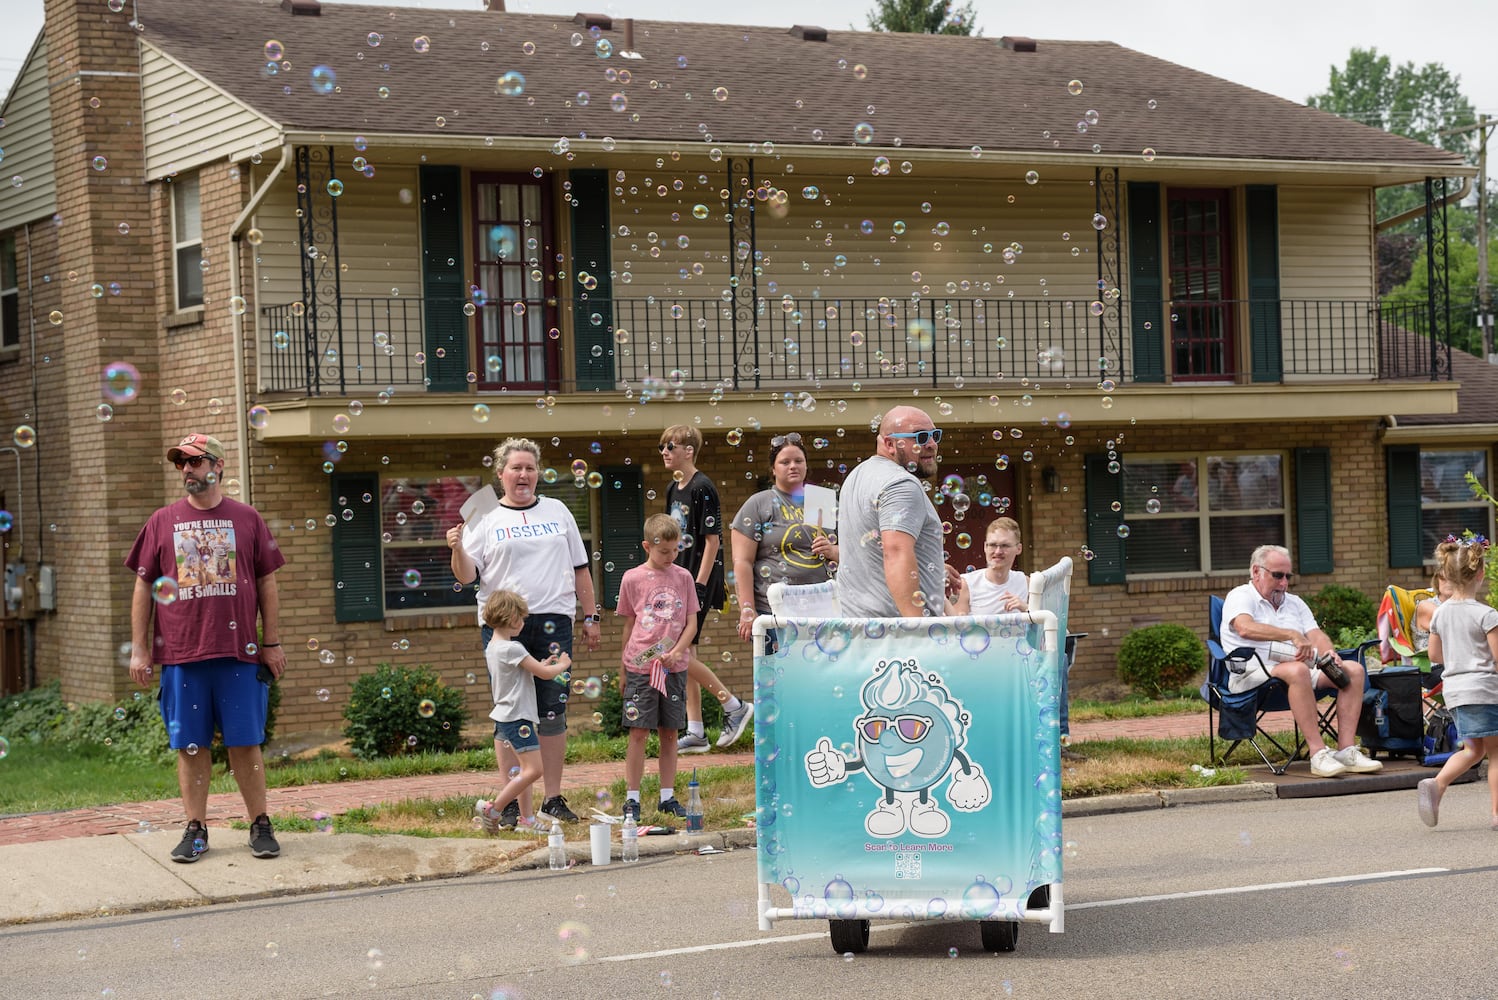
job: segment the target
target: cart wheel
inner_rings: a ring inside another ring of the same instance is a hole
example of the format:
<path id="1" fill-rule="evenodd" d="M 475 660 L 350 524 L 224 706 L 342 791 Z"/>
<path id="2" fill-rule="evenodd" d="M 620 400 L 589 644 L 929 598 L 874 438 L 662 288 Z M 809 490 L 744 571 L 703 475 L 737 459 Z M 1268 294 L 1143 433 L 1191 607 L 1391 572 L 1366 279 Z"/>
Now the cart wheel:
<path id="1" fill-rule="evenodd" d="M 829 921 L 829 926 L 832 948 L 839 954 L 861 954 L 867 950 L 870 934 L 870 920 L 835 919 Z"/>
<path id="2" fill-rule="evenodd" d="M 1019 923 L 1011 921 L 985 920 L 980 922 L 981 943 L 985 951 L 994 952 L 1012 952 L 1016 950 L 1019 933 Z"/>

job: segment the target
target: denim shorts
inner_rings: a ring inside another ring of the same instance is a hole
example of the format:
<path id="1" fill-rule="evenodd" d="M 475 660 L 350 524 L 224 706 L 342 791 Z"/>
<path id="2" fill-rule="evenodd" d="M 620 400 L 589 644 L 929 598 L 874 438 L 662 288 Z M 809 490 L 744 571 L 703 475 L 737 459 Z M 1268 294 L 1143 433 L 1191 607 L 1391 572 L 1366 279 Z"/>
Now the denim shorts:
<path id="1" fill-rule="evenodd" d="M 571 653 L 573 644 L 573 622 L 570 616 L 560 615 L 532 614 L 527 617 L 521 631 L 514 637 L 532 657 L 542 661 L 554 653 Z M 567 732 L 566 713 L 569 690 L 565 674 L 551 680 L 534 678 L 539 718 L 537 724 L 539 734 L 548 736 L 563 735 Z M 494 631 L 486 624 L 481 626 L 482 648 L 486 649 Z"/>
<path id="2" fill-rule="evenodd" d="M 1459 736 L 1464 739 L 1472 739 L 1498 736 L 1498 704 L 1475 704 L 1474 705 L 1454 706 L 1452 710 L 1457 726 Z"/>
<path id="3" fill-rule="evenodd" d="M 212 745 L 215 730 L 222 732 L 224 747 L 258 746 L 263 743 L 268 706 L 270 681 L 268 671 L 260 665 L 231 658 L 220 658 L 186 664 L 162 666 L 159 699 L 161 714 L 169 735 L 170 749 L 181 750 L 194 746 L 205 751 Z"/>
<path id="4" fill-rule="evenodd" d="M 539 736 L 537 723 L 530 720 L 518 720 L 507 722 L 495 721 L 494 739 L 506 742 L 517 754 L 539 750 Z"/>

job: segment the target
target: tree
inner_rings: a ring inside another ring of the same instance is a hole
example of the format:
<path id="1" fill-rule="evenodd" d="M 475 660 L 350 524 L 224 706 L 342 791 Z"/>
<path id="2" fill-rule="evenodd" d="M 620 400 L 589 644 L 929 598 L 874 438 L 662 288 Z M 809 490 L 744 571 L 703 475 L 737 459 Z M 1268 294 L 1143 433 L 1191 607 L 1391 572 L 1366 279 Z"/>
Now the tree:
<path id="1" fill-rule="evenodd" d="M 1465 241 L 1451 241 L 1446 258 L 1451 322 L 1450 344 L 1453 348 L 1482 357 L 1482 335 L 1476 321 L 1478 274 L 1476 245 Z M 1422 306 L 1427 301 L 1428 269 L 1426 254 L 1422 248 L 1415 260 L 1407 281 L 1395 288 L 1386 298 L 1386 302 L 1406 302 Z M 1489 241 L 1489 261 L 1498 261 L 1498 239 Z M 1490 264 L 1489 277 L 1491 282 L 1495 276 Z"/>
<path id="2" fill-rule="evenodd" d="M 1466 153 L 1470 148 L 1471 135 L 1443 136 L 1440 132 L 1475 120 L 1471 103 L 1461 91 L 1460 77 L 1453 75 L 1437 62 L 1417 68 L 1411 61 L 1395 66 L 1375 49 L 1353 48 L 1344 68 L 1331 67 L 1328 90 L 1307 99 L 1308 106 L 1437 147 Z M 1422 204 L 1425 195 L 1419 185 L 1380 189 L 1377 196 L 1378 218 L 1387 218 Z M 1453 231 L 1463 227 L 1453 218 Z M 1410 232 L 1417 224 L 1409 223 Z"/>
<path id="3" fill-rule="evenodd" d="M 975 12 L 972 0 L 960 6 L 941 0 L 877 0 L 877 7 L 868 13 L 870 29 L 887 32 L 920 33 L 970 36 L 976 34 L 981 35 L 974 23 Z"/>

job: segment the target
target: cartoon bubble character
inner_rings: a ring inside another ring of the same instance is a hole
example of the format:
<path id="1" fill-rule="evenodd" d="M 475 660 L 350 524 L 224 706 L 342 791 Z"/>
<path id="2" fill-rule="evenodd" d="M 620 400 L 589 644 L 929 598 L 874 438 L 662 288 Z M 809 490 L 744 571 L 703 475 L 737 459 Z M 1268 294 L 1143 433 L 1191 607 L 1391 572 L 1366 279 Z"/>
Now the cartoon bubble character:
<path id="1" fill-rule="evenodd" d="M 975 812 L 987 805 L 992 793 L 979 765 L 962 752 L 969 718 L 936 675 L 923 675 L 917 661 L 882 661 L 859 692 L 864 712 L 854 723 L 857 751 L 854 757 L 834 748 L 829 737 L 822 737 L 804 759 L 808 778 L 818 788 L 841 782 L 849 771 L 862 770 L 884 793 L 864 824 L 871 837 L 893 838 L 907 831 L 928 839 L 946 835 L 951 821 L 932 797 L 931 790 L 950 775 L 945 798 L 958 811 Z"/>

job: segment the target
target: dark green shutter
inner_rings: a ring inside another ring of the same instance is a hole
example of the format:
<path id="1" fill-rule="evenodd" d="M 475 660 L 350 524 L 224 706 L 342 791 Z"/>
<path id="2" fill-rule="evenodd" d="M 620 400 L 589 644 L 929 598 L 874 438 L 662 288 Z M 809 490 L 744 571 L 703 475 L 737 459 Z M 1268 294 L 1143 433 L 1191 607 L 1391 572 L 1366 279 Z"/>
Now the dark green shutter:
<path id="1" fill-rule="evenodd" d="M 1424 543 L 1421 498 L 1420 448 L 1413 444 L 1386 447 L 1387 485 L 1386 489 L 1389 539 L 1389 566 L 1395 568 L 1423 566 L 1426 555 Z"/>
<path id="2" fill-rule="evenodd" d="M 335 619 L 340 622 L 382 621 L 384 616 L 381 559 L 381 530 L 378 476 L 366 473 L 332 475 L 332 512 L 336 519 L 332 532 L 332 559 L 335 593 Z M 343 516 L 344 509 L 352 512 L 352 517 L 346 521 Z"/>
<path id="3" fill-rule="evenodd" d="M 1164 382 L 1164 349 L 1166 330 L 1163 321 L 1164 297 L 1161 251 L 1160 184 L 1151 182 L 1128 182 L 1128 232 L 1130 316 L 1132 351 L 1132 382 Z"/>
<path id="4" fill-rule="evenodd" d="M 1279 382 L 1282 377 L 1278 235 L 1277 188 L 1271 185 L 1249 185 L 1245 190 L 1249 330 L 1251 361 L 1252 382 Z"/>
<path id="5" fill-rule="evenodd" d="M 600 469 L 604 481 L 600 491 L 600 524 L 602 537 L 601 552 L 604 564 L 602 590 L 597 601 L 606 608 L 616 608 L 621 577 L 626 571 L 644 561 L 642 545 L 645 503 L 641 470 L 636 466 L 613 466 Z"/>
<path id="6" fill-rule="evenodd" d="M 1296 506 L 1297 570 L 1304 575 L 1334 572 L 1333 523 L 1330 451 L 1326 447 L 1294 449 Z"/>
<path id="7" fill-rule="evenodd" d="M 579 391 L 614 390 L 613 320 L 614 314 L 611 286 L 611 242 L 609 212 L 609 180 L 606 170 L 576 170 L 571 172 L 572 275 L 586 271 L 598 281 L 596 289 L 585 293 L 575 280 L 568 283 L 575 290 L 574 309 L 574 338 L 576 349 L 576 380 Z M 601 315 L 605 321 L 596 327 L 585 319 L 593 313 Z"/>
<path id="8" fill-rule="evenodd" d="M 448 166 L 422 166 L 420 170 L 425 370 L 432 391 L 463 391 L 467 388 L 468 357 L 468 320 L 462 311 L 467 295 L 462 239 L 463 207 L 461 168 Z"/>
<path id="9" fill-rule="evenodd" d="M 1121 583 L 1125 581 L 1125 540 L 1119 537 L 1118 528 L 1125 521 L 1121 506 L 1123 491 L 1121 465 L 1118 472 L 1109 471 L 1110 462 L 1118 462 L 1104 455 L 1088 455 L 1085 460 L 1087 544 L 1094 556 L 1088 563 L 1088 582 L 1092 585 Z M 1112 508 L 1115 502 L 1121 504 L 1118 512 Z"/>

